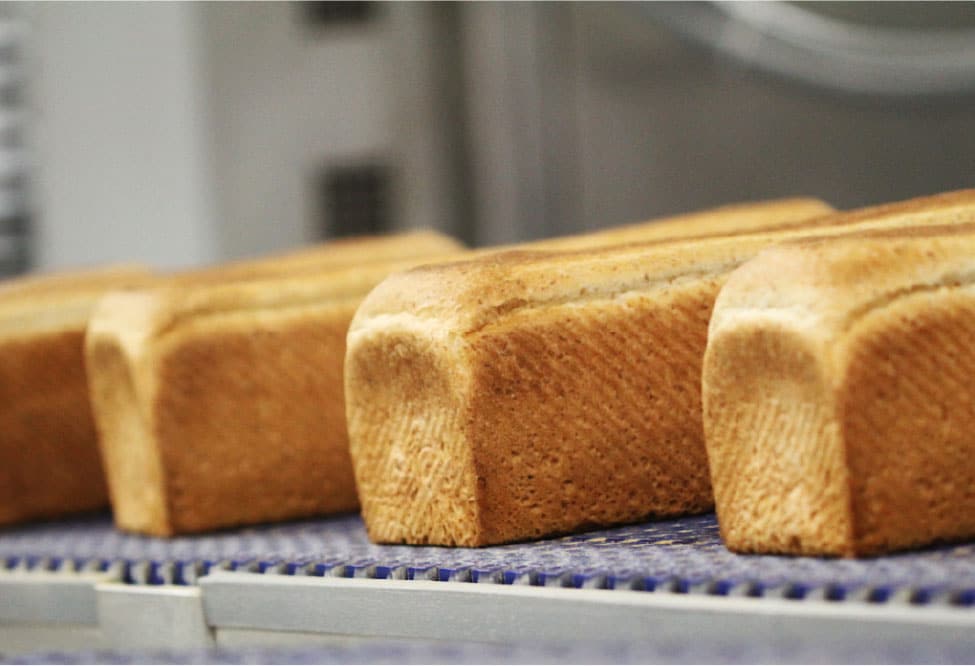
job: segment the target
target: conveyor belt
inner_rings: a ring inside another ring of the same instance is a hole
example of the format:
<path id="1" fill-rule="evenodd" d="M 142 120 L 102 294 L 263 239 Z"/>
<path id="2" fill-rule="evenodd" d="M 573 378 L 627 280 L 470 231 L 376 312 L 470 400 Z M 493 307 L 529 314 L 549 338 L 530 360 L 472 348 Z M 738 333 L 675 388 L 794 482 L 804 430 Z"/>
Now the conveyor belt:
<path id="1" fill-rule="evenodd" d="M 742 654 L 745 661 L 763 660 L 751 647 L 779 645 L 767 660 L 782 661 L 800 644 L 813 656 L 824 645 L 838 655 L 866 655 L 878 643 L 903 656 L 919 649 L 920 661 L 944 661 L 975 652 L 975 545 L 960 544 L 865 560 L 735 555 L 722 546 L 713 514 L 596 531 L 566 537 L 479 549 L 374 545 L 369 542 L 359 517 L 350 516 L 246 528 L 205 535 L 161 539 L 122 534 L 107 515 L 0 530 L 0 652 L 27 653 L 41 646 L 71 650 L 117 650 L 218 649 L 213 658 L 257 645 L 318 646 L 351 639 L 371 643 L 393 640 L 529 644 L 574 642 L 620 646 L 643 641 L 657 650 L 665 645 L 693 645 L 703 655 Z"/>
<path id="2" fill-rule="evenodd" d="M 373 545 L 368 541 L 360 518 L 352 516 L 242 529 L 207 535 L 161 539 L 124 534 L 115 530 L 107 516 L 18 527 L 0 532 L 0 557 L 8 570 L 104 570 L 113 566 L 122 567 L 122 580 L 142 584 L 190 584 L 213 569 L 266 573 L 355 578 L 408 579 L 704 593 L 714 595 L 809 597 L 837 600 L 852 598 L 875 602 L 902 601 L 914 604 L 943 603 L 966 607 L 975 604 L 975 544 L 954 545 L 878 558 L 858 560 L 735 555 L 722 546 L 713 514 L 654 522 L 541 541 L 478 549 Z"/>

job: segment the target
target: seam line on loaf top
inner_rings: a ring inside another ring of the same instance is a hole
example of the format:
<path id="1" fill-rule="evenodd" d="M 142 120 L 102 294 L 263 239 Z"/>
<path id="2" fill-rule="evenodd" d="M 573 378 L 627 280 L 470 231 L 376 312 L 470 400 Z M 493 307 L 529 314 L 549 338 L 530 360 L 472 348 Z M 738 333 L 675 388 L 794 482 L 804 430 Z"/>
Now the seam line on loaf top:
<path id="1" fill-rule="evenodd" d="M 477 321 L 463 330 L 462 335 L 472 335 L 506 317 L 536 310 L 566 306 L 582 306 L 602 302 L 622 301 L 632 297 L 643 296 L 679 288 L 698 279 L 723 276 L 739 265 L 741 261 L 732 261 L 693 270 L 676 271 L 664 276 L 650 278 L 649 271 L 624 283 L 603 287 L 584 287 L 581 291 L 542 299 L 531 299 L 529 289 L 519 295 L 506 299 L 497 305 L 478 308 L 486 317 L 487 321 Z M 380 325 L 386 325 L 398 321 L 416 323 L 441 322 L 451 316 L 433 308 L 422 307 L 416 310 L 401 312 L 380 312 L 361 319 L 350 331 L 350 339 L 359 335 L 368 334 L 370 328 Z"/>

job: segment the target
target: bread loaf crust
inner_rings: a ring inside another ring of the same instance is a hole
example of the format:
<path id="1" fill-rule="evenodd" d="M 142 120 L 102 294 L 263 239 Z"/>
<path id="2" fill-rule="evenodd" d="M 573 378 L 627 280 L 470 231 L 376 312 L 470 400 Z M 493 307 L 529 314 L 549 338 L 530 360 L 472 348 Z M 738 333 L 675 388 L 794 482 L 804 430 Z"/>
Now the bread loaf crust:
<path id="1" fill-rule="evenodd" d="M 339 243 L 333 255 L 321 248 L 289 257 L 239 264 L 179 276 L 158 287 L 131 294 L 111 294 L 101 302 L 89 330 L 87 348 L 96 408 L 117 525 L 126 530 L 165 536 L 261 522 L 354 510 L 358 506 L 348 449 L 344 415 L 342 372 L 348 324 L 362 297 L 391 270 L 407 268 L 428 258 L 445 258 L 459 252 L 459 245 L 446 237 L 427 233 L 386 240 Z"/>
<path id="2" fill-rule="evenodd" d="M 731 204 L 710 209 L 639 223 L 618 226 L 577 235 L 545 239 L 525 244 L 516 249 L 559 251 L 588 250 L 594 247 L 632 243 L 643 243 L 734 234 L 743 234 L 776 229 L 785 229 L 798 224 L 808 226 L 813 219 L 826 217 L 836 211 L 822 200 L 806 197 L 792 197 L 763 202 Z"/>
<path id="3" fill-rule="evenodd" d="M 656 295 L 634 294 L 592 302 L 586 307 L 558 306 L 519 313 L 482 329 L 470 338 L 477 357 L 472 403 L 478 410 L 469 428 L 470 446 L 478 465 L 481 486 L 482 542 L 499 543 L 554 534 L 587 525 L 611 525 L 645 518 L 704 512 L 711 508 L 711 490 L 699 427 L 700 398 L 697 385 L 705 342 L 706 323 L 719 281 L 704 280 Z M 646 349 L 646 340 L 667 336 L 681 341 L 664 349 Z M 667 396 L 653 395 L 663 377 L 671 386 Z"/>
<path id="4" fill-rule="evenodd" d="M 970 489 L 975 478 L 974 395 L 965 376 L 975 362 L 971 352 L 975 325 L 975 223 L 975 196 L 912 206 L 930 226 L 940 218 L 951 226 L 857 234 L 823 241 L 802 242 L 768 250 L 733 274 L 717 301 L 705 361 L 703 385 L 707 444 L 721 532 L 729 547 L 739 551 L 801 554 L 866 555 L 975 536 L 975 501 Z"/>
<path id="5" fill-rule="evenodd" d="M 106 508 L 108 499 L 89 401 L 83 354 L 84 332 L 93 303 L 107 289 L 139 284 L 150 279 L 147 271 L 140 267 L 120 266 L 15 279 L 0 283 L 0 461 L 0 525 L 34 519 L 49 518 Z"/>
<path id="6" fill-rule="evenodd" d="M 215 527 L 354 510 L 358 507 L 346 440 L 341 374 L 346 331 L 358 301 L 325 307 L 303 308 L 267 320 L 230 322 L 220 317 L 161 342 L 155 375 L 160 389 L 153 404 L 156 436 L 166 477 L 166 493 L 172 533 L 197 532 Z"/>
<path id="7" fill-rule="evenodd" d="M 699 382 L 709 311 L 724 274 L 737 262 L 742 242 L 716 241 L 692 260 L 673 263 L 667 245 L 566 254 L 506 253 L 489 259 L 427 267 L 387 279 L 365 299 L 350 328 L 346 372 L 347 411 L 358 487 L 369 534 L 375 541 L 477 546 L 564 532 L 581 526 L 625 522 L 645 517 L 708 510 L 712 504 L 700 429 Z M 436 487 L 441 511 L 433 512 L 415 503 L 412 487 Z M 655 355 L 644 354 L 645 340 L 656 333 L 678 341 Z M 658 403 L 645 397 L 661 375 L 674 382 Z M 418 367 L 440 370 L 428 373 L 442 378 L 421 391 L 414 383 Z M 443 343 L 416 345 L 418 328 Z M 399 467 L 395 475 L 377 461 L 393 455 Z M 441 453 L 435 466 L 420 462 L 432 449 Z M 572 271 L 553 270 L 573 257 Z M 412 321 L 413 331 L 404 331 L 402 321 Z M 389 364 L 395 354 L 406 360 Z M 455 475 L 445 482 L 444 469 Z"/>

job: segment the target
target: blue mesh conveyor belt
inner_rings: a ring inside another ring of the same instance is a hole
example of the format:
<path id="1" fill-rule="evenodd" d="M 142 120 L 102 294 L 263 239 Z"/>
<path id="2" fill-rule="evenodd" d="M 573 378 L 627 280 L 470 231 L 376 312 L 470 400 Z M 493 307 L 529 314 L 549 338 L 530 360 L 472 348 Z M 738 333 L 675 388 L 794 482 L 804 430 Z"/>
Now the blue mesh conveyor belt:
<path id="1" fill-rule="evenodd" d="M 865 560 L 744 556 L 731 553 L 722 546 L 713 514 L 654 522 L 535 542 L 477 549 L 375 545 L 369 542 L 359 517 L 350 516 L 242 529 L 206 535 L 161 539 L 124 534 L 115 530 L 107 516 L 10 528 L 0 531 L 0 568 L 103 568 L 120 565 L 127 580 L 139 583 L 190 583 L 213 567 L 279 574 L 382 578 L 427 578 L 438 580 L 699 592 L 711 594 L 782 595 L 790 597 L 821 595 L 828 599 L 857 598 L 880 602 L 892 599 L 921 603 L 937 601 L 966 606 L 975 604 L 975 545 L 963 544 Z"/>

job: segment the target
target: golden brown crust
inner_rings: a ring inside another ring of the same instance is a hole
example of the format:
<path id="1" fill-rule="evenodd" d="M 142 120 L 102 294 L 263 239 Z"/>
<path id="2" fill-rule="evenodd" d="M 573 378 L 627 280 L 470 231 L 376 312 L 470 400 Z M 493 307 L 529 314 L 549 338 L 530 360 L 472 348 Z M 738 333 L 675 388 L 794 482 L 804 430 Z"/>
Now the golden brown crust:
<path id="1" fill-rule="evenodd" d="M 93 396 L 118 526 L 127 530 L 167 535 L 355 509 L 357 502 L 346 440 L 341 376 L 347 326 L 363 295 L 391 270 L 400 270 L 428 259 L 454 257 L 461 246 L 446 237 L 425 233 L 382 239 L 339 243 L 331 250 L 319 247 L 294 256 L 255 261 L 181 275 L 153 288 L 104 297 L 89 328 L 87 346 Z"/>
<path id="2" fill-rule="evenodd" d="M 721 281 L 702 279 L 655 294 L 635 294 L 592 302 L 583 307 L 556 307 L 514 314 L 467 337 L 476 359 L 471 404 L 474 410 L 466 435 L 481 480 L 479 501 L 481 529 L 477 543 L 497 543 L 566 532 L 583 525 L 611 525 L 645 518 L 703 512 L 711 509 L 711 492 L 699 427 L 700 397 L 682 378 L 699 377 L 708 315 Z M 680 342 L 667 348 L 647 350 L 646 341 L 672 337 Z M 672 379 L 670 395 L 654 395 L 661 378 Z"/>
<path id="3" fill-rule="evenodd" d="M 975 397 L 965 376 L 975 364 L 970 345 L 975 316 L 975 209 L 961 215 L 949 197 L 939 204 L 890 209 L 916 211 L 930 227 L 859 234 L 787 245 L 766 251 L 733 274 L 714 307 L 703 382 L 707 445 L 722 533 L 729 547 L 740 551 L 804 554 L 865 555 L 975 535 L 975 499 L 968 489 L 975 475 L 973 439 Z M 936 227 L 941 217 L 950 227 Z"/>
<path id="4" fill-rule="evenodd" d="M 365 265 L 389 262 L 405 262 L 411 259 L 424 260 L 434 254 L 448 255 L 463 250 L 463 246 L 452 238 L 431 230 L 423 229 L 385 236 L 343 238 L 271 255 L 245 259 L 183 272 L 172 276 L 171 282 L 188 288 L 236 281 L 257 280 L 268 277 L 287 275 L 316 274 L 326 271 L 354 270 Z"/>
<path id="5" fill-rule="evenodd" d="M 0 300 L 4 305 L 19 300 L 35 300 L 39 297 L 48 296 L 58 299 L 79 293 L 100 293 L 126 284 L 134 279 L 144 279 L 148 274 L 148 270 L 140 265 L 113 265 L 111 266 L 33 274 L 7 279 L 0 282 Z"/>
<path id="6" fill-rule="evenodd" d="M 759 550 L 761 542 L 776 552 L 837 553 L 845 550 L 852 528 L 848 513 L 849 492 L 841 439 L 832 410 L 828 370 L 821 365 L 818 343 L 797 332 L 770 325 L 764 329 L 744 331 L 722 337 L 720 344 L 710 343 L 705 358 L 703 380 L 704 428 L 721 535 L 731 549 L 748 552 Z M 754 456 L 755 449 L 764 449 L 768 455 Z M 805 442 L 802 448 L 790 446 L 793 441 Z"/>
<path id="7" fill-rule="evenodd" d="M 346 440 L 341 374 L 346 330 L 357 301 L 297 309 L 283 314 L 234 322 L 217 319 L 165 340 L 157 350 L 154 380 L 159 388 L 152 408 L 155 440 L 164 472 L 169 533 L 195 532 L 227 526 L 354 510 L 358 506 Z"/>
<path id="8" fill-rule="evenodd" d="M 699 404 L 701 367 L 711 306 L 726 275 L 764 247 L 792 238 L 875 229 L 907 222 L 897 211 L 917 205 L 913 202 L 892 210 L 888 207 L 835 216 L 773 231 L 688 241 L 655 242 L 573 252 L 513 252 L 423 268 L 391 276 L 371 292 L 357 313 L 349 333 L 346 392 L 353 460 L 364 514 L 371 537 L 378 541 L 482 545 L 574 530 L 586 525 L 632 521 L 647 515 L 705 510 L 711 505 Z M 417 347 L 442 357 L 423 361 L 424 367 L 455 367 L 470 383 L 439 383 L 467 424 L 434 425 L 448 397 L 415 390 L 408 363 L 384 366 L 384 349 L 407 354 Z M 439 512 L 415 511 L 408 488 L 441 484 L 431 469 L 467 470 L 462 478 L 471 479 L 471 464 L 476 486 L 451 483 L 453 498 L 441 495 Z M 399 468 L 394 478 L 374 461 L 393 454 Z M 430 448 L 440 453 L 434 466 L 416 463 Z"/>
<path id="9" fill-rule="evenodd" d="M 627 291 L 664 287 L 678 280 L 722 271 L 729 266 L 736 266 L 740 256 L 786 240 L 806 239 L 812 243 L 835 236 L 885 235 L 885 230 L 909 227 L 955 227 L 975 220 L 975 190 L 965 190 L 794 222 L 748 233 L 685 239 L 667 239 L 604 246 L 594 242 L 589 247 L 555 251 L 529 248 L 469 255 L 445 263 L 431 263 L 382 282 L 357 311 L 357 322 L 367 322 L 370 318 L 407 313 L 412 317 L 436 320 L 446 319 L 462 329 L 473 330 L 511 311 L 615 296 Z"/>
<path id="10" fill-rule="evenodd" d="M 39 336 L 31 340 L 8 342 L 0 346 L 0 457 L 0 524 L 102 508 L 108 503 L 88 405 L 83 367 L 80 356 L 83 334 L 77 330 Z"/>
<path id="11" fill-rule="evenodd" d="M 371 506 L 400 507 L 401 511 L 381 511 L 381 519 L 366 522 L 371 540 L 384 541 L 404 533 L 416 536 L 411 542 L 474 545 L 470 532 L 477 533 L 478 483 L 472 455 L 465 445 L 464 430 L 472 415 L 468 411 L 472 381 L 466 347 L 445 331 L 435 328 L 416 330 L 410 321 L 390 323 L 395 333 L 360 341 L 359 353 L 346 356 L 345 384 L 367 392 L 375 399 L 369 406 L 368 419 L 354 420 L 358 436 L 377 445 L 360 448 L 355 463 L 374 472 L 359 479 L 359 499 L 370 504 L 366 513 L 375 514 Z M 404 395 L 414 396 L 404 403 Z"/>
<path id="12" fill-rule="evenodd" d="M 131 308 L 134 303 L 145 306 L 152 304 L 139 302 L 143 294 L 136 292 L 130 295 L 110 294 L 104 298 L 95 313 L 85 339 L 85 352 L 90 394 L 98 433 L 99 447 L 108 483 L 115 522 L 119 526 L 140 525 L 154 525 L 159 533 L 166 533 L 168 521 L 162 465 L 151 435 L 151 417 L 141 404 L 151 404 L 156 389 L 147 355 L 140 351 L 140 340 L 122 341 L 110 333 L 113 308 Z M 130 327 L 131 314 L 123 324 Z"/>
<path id="13" fill-rule="evenodd" d="M 146 268 L 137 266 L 112 266 L 105 268 L 84 270 L 76 272 L 69 271 L 16 278 L 0 282 L 0 339 L 24 339 L 39 334 L 57 332 L 68 329 L 84 330 L 90 311 L 100 296 L 107 291 L 144 285 L 153 279 Z"/>
<path id="14" fill-rule="evenodd" d="M 638 243 L 750 233 L 759 230 L 777 229 L 799 223 L 807 225 L 814 219 L 821 219 L 835 212 L 831 206 L 817 199 L 805 197 L 794 197 L 769 201 L 733 204 L 641 223 L 620 226 L 573 236 L 547 239 L 523 245 L 522 248 L 558 251 L 585 250 L 598 246 Z"/>
<path id="15" fill-rule="evenodd" d="M 106 269 L 23 278 L 0 284 L 0 462 L 0 525 L 104 508 L 108 501 L 89 403 L 82 349 L 85 325 L 94 299 L 106 289 L 131 286 L 150 279 L 146 270 L 135 267 L 114 267 Z"/>

